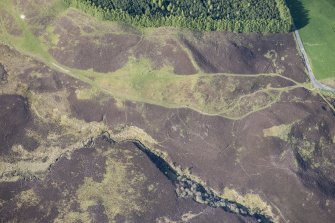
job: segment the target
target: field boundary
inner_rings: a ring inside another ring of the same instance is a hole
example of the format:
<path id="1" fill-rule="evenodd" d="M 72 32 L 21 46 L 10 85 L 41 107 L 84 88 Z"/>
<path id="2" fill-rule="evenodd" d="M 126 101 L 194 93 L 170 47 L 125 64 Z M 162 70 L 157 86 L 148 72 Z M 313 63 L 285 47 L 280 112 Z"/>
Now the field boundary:
<path id="1" fill-rule="evenodd" d="M 295 29 L 294 34 L 295 40 L 298 47 L 300 53 L 302 57 L 305 64 L 306 70 L 307 68 L 307 73 L 314 87 L 318 89 L 329 91 L 335 93 L 335 89 L 319 82 L 316 78 L 314 74 L 305 49 L 301 38 L 297 29 Z"/>

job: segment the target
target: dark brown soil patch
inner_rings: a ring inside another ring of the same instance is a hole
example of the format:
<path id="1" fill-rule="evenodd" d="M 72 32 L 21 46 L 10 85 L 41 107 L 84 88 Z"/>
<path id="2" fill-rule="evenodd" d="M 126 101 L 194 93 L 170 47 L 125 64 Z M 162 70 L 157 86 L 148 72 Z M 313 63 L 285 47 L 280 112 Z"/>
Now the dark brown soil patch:
<path id="1" fill-rule="evenodd" d="M 55 30 L 55 34 L 59 35 L 58 45 L 51 49 L 50 52 L 58 62 L 67 66 L 79 69 L 87 70 L 92 68 L 94 71 L 101 72 L 112 72 L 120 68 L 127 63 L 129 55 L 129 50 L 133 47 L 140 41 L 140 37 L 137 35 L 109 34 L 101 35 L 88 35 L 90 36 L 80 35 L 80 28 L 74 24 L 70 18 L 66 17 L 61 17 L 57 23 Z"/>
<path id="2" fill-rule="evenodd" d="M 137 58 L 145 57 L 150 59 L 156 69 L 163 67 L 165 65 L 172 66 L 176 74 L 188 75 L 189 74 L 194 74 L 197 72 L 190 60 L 187 54 L 183 51 L 181 47 L 175 40 L 169 39 L 161 43 L 160 40 L 152 41 L 146 39 L 141 42 L 136 49 L 135 54 Z"/>
<path id="3" fill-rule="evenodd" d="M 60 91 L 66 89 L 71 90 L 83 87 L 88 87 L 89 85 L 63 73 L 51 69 L 51 68 L 40 62 L 32 59 L 31 63 L 32 63 L 29 67 L 24 69 L 20 72 L 18 76 L 23 83 L 28 84 L 30 90 L 38 93 L 55 92 Z"/>
<path id="4" fill-rule="evenodd" d="M 44 34 L 47 27 L 47 26 L 51 24 L 55 19 L 56 14 L 54 9 L 50 10 L 50 6 L 54 5 L 56 2 L 56 0 L 44 1 L 46 0 L 36 0 L 32 1 L 14 1 L 15 6 L 21 13 L 25 15 L 25 21 L 29 26 L 32 32 L 35 36 L 40 36 Z M 43 5 L 43 7 L 40 6 Z"/>
<path id="5" fill-rule="evenodd" d="M 55 27 L 55 33 L 61 36 L 68 35 L 71 37 L 78 37 L 80 34 L 80 28 L 74 25 L 71 19 L 65 16 L 63 17 L 62 17 L 57 21 L 59 24 L 59 25 Z M 64 37 L 64 41 L 66 40 Z M 68 40 L 70 40 L 69 38 Z"/>
<path id="6" fill-rule="evenodd" d="M 90 26 L 84 26 L 83 29 L 83 31 L 87 33 L 91 33 L 94 32 L 94 28 L 93 28 Z"/>
<path id="7" fill-rule="evenodd" d="M 97 205 L 91 206 L 89 207 L 90 217 L 91 218 L 93 222 L 106 223 L 108 223 L 109 222 L 108 217 L 105 213 L 105 209 L 102 203 L 100 201 Z M 116 222 L 124 222 L 124 219 L 122 219 L 122 216 L 117 217 L 119 218 L 115 218 Z"/>
<path id="8" fill-rule="evenodd" d="M 193 37 L 182 35 L 180 39 L 183 43 L 192 53 L 196 61 L 205 72 L 212 73 L 222 72 L 227 73 L 250 74 L 282 72 L 287 76 L 297 81 L 302 82 L 306 81 L 307 77 L 304 72 L 304 66 L 301 60 L 295 47 L 294 37 L 290 34 L 260 35 L 253 34 L 247 35 L 243 34 L 221 33 L 212 32 L 199 37 L 195 35 Z M 267 58 L 265 55 L 272 51 L 275 53 L 272 58 Z"/>
<path id="9" fill-rule="evenodd" d="M 103 121 L 104 115 L 104 110 L 101 106 L 98 101 L 88 100 L 76 100 L 76 95 L 74 91 L 72 91 L 69 96 L 68 99 L 69 100 L 71 104 L 71 108 L 73 112 L 79 119 L 83 119 L 87 122 L 91 122 L 95 121 L 98 122 Z"/>
<path id="10" fill-rule="evenodd" d="M 249 74 L 274 72 L 271 62 L 264 57 L 266 46 L 262 45 L 263 52 L 259 51 L 256 45 L 256 36 L 252 36 L 248 39 L 248 43 L 241 41 L 246 41 L 246 39 L 242 37 L 232 36 L 231 34 L 213 34 L 211 35 L 199 40 L 192 39 L 187 39 L 187 37 L 182 37 L 181 39 L 186 47 L 192 51 L 195 59 L 199 65 L 205 72 L 212 73 L 222 72 L 227 73 L 245 73 Z"/>
<path id="11" fill-rule="evenodd" d="M 0 84 L 4 84 L 8 82 L 7 81 L 8 76 L 7 71 L 6 71 L 4 66 L 1 64 L 0 65 Z"/>
<path id="12" fill-rule="evenodd" d="M 86 70 L 91 68 L 95 71 L 100 72 L 112 72 L 120 68 L 127 63 L 129 54 L 128 50 L 132 47 L 139 41 L 139 37 L 135 36 L 117 35 L 111 34 L 109 35 L 94 39 L 86 37 L 81 37 L 77 40 L 78 42 L 73 44 L 69 43 L 70 41 L 66 40 L 62 40 L 58 47 L 53 49 L 50 51 L 57 61 L 67 66 L 80 69 Z M 63 36 L 63 38 L 69 38 L 69 36 Z M 60 48 L 65 48 L 64 50 L 58 49 Z"/>
<path id="13" fill-rule="evenodd" d="M 28 140 L 23 140 L 25 133 L 25 129 L 29 124 L 31 120 L 31 115 L 29 110 L 28 103 L 26 99 L 20 96 L 16 95 L 0 95 L 0 140 L 1 148 L 0 153 L 5 154 L 9 152 L 12 146 L 16 143 L 23 143 L 26 149 L 32 149 L 36 148 L 35 142 Z"/>
<path id="14" fill-rule="evenodd" d="M 23 180 L 17 180 L 19 181 L 11 182 L 4 182 L 0 183 L 0 199 L 6 202 L 7 202 L 13 199 L 16 195 L 22 191 L 29 189 L 29 183 L 28 183 Z"/>
<path id="15" fill-rule="evenodd" d="M 0 20 L 4 26 L 6 30 L 10 35 L 19 36 L 22 34 L 22 30 L 18 27 L 15 21 L 15 17 L 14 19 L 9 13 L 4 10 L 0 10 Z"/>
<path id="16" fill-rule="evenodd" d="M 60 73 L 52 70 L 44 65 L 40 66 L 38 66 L 29 68 L 24 71 L 20 76 L 22 80 L 27 82 L 32 90 L 36 92 L 42 93 L 45 92 L 55 92 L 61 90 L 66 84 L 64 76 Z M 65 78 L 69 80 L 72 78 Z M 40 76 L 35 76 L 36 74 Z"/>
<path id="17" fill-rule="evenodd" d="M 293 126 L 290 136 L 297 159 L 300 166 L 299 174 L 302 178 L 304 183 L 308 186 L 320 191 L 322 193 L 329 197 L 335 197 L 335 179 L 334 168 L 335 158 L 333 138 L 335 134 L 335 123 L 327 121 L 331 112 L 326 109 L 325 105 L 318 108 L 315 112 L 315 114 L 310 114 L 304 121 L 300 122 Z"/>

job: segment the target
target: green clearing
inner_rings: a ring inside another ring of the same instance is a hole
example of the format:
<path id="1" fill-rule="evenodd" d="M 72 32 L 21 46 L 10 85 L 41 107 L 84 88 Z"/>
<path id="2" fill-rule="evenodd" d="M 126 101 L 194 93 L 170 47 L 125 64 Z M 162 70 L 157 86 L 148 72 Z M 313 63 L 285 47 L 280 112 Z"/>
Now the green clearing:
<path id="1" fill-rule="evenodd" d="M 5 28 L 3 19 L 0 16 L 0 41 L 10 45 L 23 52 L 38 58 L 46 62 L 54 61 L 48 52 L 48 46 L 43 44 L 42 37 L 38 37 L 33 34 L 31 27 L 27 24 L 26 19 L 21 18 L 21 15 L 25 15 L 18 7 L 13 4 L 13 1 L 7 0 L 0 0 L 0 8 L 5 10 L 15 21 L 15 25 L 22 31 L 22 34 L 18 36 L 14 36 L 9 33 Z M 42 7 L 33 1 L 29 1 L 33 4 L 30 6 L 35 8 L 37 14 L 41 17 L 44 15 L 55 16 L 62 12 L 66 10 L 65 4 L 61 1 L 50 1 L 49 6 Z"/>
<path id="2" fill-rule="evenodd" d="M 93 87 L 93 89 L 77 91 L 79 98 L 93 98 L 98 94 L 97 90 L 114 96 L 123 100 L 128 100 L 144 102 L 170 108 L 176 108 L 187 107 L 202 113 L 209 115 L 220 115 L 232 119 L 239 119 L 252 113 L 270 106 L 279 100 L 281 93 L 288 91 L 300 86 L 299 84 L 293 86 L 280 88 L 272 88 L 270 85 L 262 87 L 254 92 L 240 94 L 236 92 L 240 83 L 239 82 L 246 75 L 232 74 L 220 74 L 222 73 L 208 75 L 200 72 L 199 74 L 183 76 L 175 75 L 172 68 L 167 67 L 157 70 L 153 68 L 150 61 L 145 59 L 140 60 L 130 59 L 128 63 L 122 68 L 112 73 L 99 73 L 95 72 L 91 69 L 86 71 L 74 69 L 69 69 L 70 73 L 75 74 L 83 80 L 90 80 L 89 82 Z M 259 74 L 248 77 L 253 79 L 262 76 L 283 77 L 278 74 Z"/>
<path id="3" fill-rule="evenodd" d="M 303 6 L 307 11 L 308 17 L 309 19 L 308 24 L 301 28 L 299 31 L 301 37 L 312 66 L 312 68 L 317 79 L 322 80 L 331 78 L 335 78 L 335 31 L 335 1 L 331 0 L 300 0 Z M 295 4 L 296 4 L 297 0 L 288 0 L 289 4 Z M 302 23 L 297 16 L 294 23 Z M 295 17 L 294 12 L 292 12 L 293 17 Z M 300 19 L 304 19 L 301 16 Z M 292 5 L 290 6 L 292 10 Z"/>
<path id="4" fill-rule="evenodd" d="M 301 86 L 300 84 L 291 87 L 279 88 L 273 88 L 270 86 L 263 87 L 254 92 L 240 94 L 235 92 L 236 87 L 238 89 L 240 74 L 215 74 L 210 75 L 201 73 L 194 75 L 182 76 L 174 75 L 173 71 L 171 67 L 164 67 L 158 70 L 152 68 L 151 61 L 143 60 L 137 61 L 130 58 L 128 64 L 115 72 L 102 74 L 89 70 L 79 70 L 61 66 L 54 59 L 48 52 L 49 46 L 43 37 L 44 34 L 53 34 L 54 27 L 52 24 L 42 29 L 46 32 L 42 35 L 38 37 L 33 34 L 32 30 L 38 28 L 38 24 L 33 23 L 28 23 L 29 19 L 21 19 L 22 12 L 19 7 L 15 6 L 12 1 L 6 0 L 0 3 L 0 6 L 4 8 L 14 19 L 15 23 L 22 31 L 22 35 L 16 36 L 11 35 L 6 29 L 4 25 L 0 23 L 0 27 L 2 31 L 0 34 L 0 41 L 10 45 L 22 52 L 36 57 L 51 67 L 81 80 L 91 85 L 93 88 L 87 91 L 78 91 L 78 98 L 88 98 L 96 96 L 99 92 L 103 92 L 123 100 L 128 100 L 149 103 L 171 108 L 176 108 L 187 107 L 202 113 L 210 115 L 219 115 L 233 119 L 240 119 L 252 113 L 270 106 L 279 100 L 281 93 L 292 89 Z M 30 0 L 32 3 L 33 11 L 38 18 L 44 18 L 47 10 L 56 18 L 66 12 L 66 7 L 62 4 L 62 0 L 55 0 L 48 2 L 49 6 L 40 7 Z M 257 74 L 251 78 L 256 78 L 260 76 L 279 76 L 283 78 L 280 74 Z M 58 42 L 57 37 L 51 35 L 51 41 Z"/>

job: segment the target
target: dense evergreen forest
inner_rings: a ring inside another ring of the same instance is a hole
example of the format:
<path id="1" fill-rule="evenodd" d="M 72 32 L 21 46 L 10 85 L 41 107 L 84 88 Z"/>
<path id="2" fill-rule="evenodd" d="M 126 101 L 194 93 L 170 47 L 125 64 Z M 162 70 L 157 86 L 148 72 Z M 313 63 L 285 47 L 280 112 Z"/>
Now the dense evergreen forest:
<path id="1" fill-rule="evenodd" d="M 64 0 L 69 6 L 73 6 L 98 17 L 102 19 L 126 22 L 137 26 L 146 27 L 172 26 L 189 28 L 202 31 L 208 31 L 212 30 L 242 32 L 286 32 L 292 30 L 292 19 L 284 0 Z"/>

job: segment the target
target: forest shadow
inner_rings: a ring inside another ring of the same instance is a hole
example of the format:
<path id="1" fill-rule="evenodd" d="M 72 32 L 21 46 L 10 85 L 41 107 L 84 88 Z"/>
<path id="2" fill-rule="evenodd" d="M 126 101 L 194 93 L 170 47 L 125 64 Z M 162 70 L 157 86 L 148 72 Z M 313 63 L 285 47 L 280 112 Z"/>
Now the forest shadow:
<path id="1" fill-rule="evenodd" d="M 290 10 L 291 14 L 293 18 L 295 27 L 293 27 L 293 31 L 298 30 L 304 27 L 308 24 L 310 19 L 309 16 L 309 11 L 305 8 L 300 0 L 286 0 L 288 6 Z"/>

